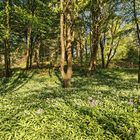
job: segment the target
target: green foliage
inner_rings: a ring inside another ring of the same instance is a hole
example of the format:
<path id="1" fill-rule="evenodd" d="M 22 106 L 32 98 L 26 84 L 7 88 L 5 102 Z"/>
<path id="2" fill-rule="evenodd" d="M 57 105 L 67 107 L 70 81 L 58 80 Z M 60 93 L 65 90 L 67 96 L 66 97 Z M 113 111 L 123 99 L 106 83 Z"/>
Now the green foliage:
<path id="1" fill-rule="evenodd" d="M 138 63 L 138 58 L 137 60 L 138 56 L 137 48 L 133 47 L 132 47 L 128 50 L 127 55 L 127 57 L 128 61 L 136 64 Z"/>
<path id="2" fill-rule="evenodd" d="M 140 115 L 140 91 L 139 86 L 136 81 L 136 70 L 123 70 L 115 69 L 113 70 L 99 70 L 91 77 L 85 77 L 83 73 L 80 74 L 76 71 L 72 82 L 73 88 L 63 89 L 62 90 L 57 71 L 53 73 L 51 77 L 44 70 L 22 71 L 16 71 L 11 79 L 0 79 L 0 90 L 1 94 L 0 98 L 1 102 L 0 107 L 0 139 L 3 140 L 19 140 L 23 139 L 30 140 L 52 140 L 56 139 L 75 140 L 85 139 L 90 140 L 96 139 L 97 140 L 124 139 L 129 140 L 136 139 L 136 140 L 140 139 L 140 125 L 139 121 Z"/>
<path id="3" fill-rule="evenodd" d="M 13 70 L 13 76 L 10 78 L 0 78 L 0 140 L 60 140 L 95 140 L 108 140 L 112 139 L 116 140 L 121 139 L 131 140 L 140 139 L 140 90 L 136 80 L 137 78 L 136 70 L 122 69 L 102 70 L 98 69 L 91 77 L 86 77 L 82 69 L 87 69 L 89 62 L 92 57 L 92 47 L 97 47 L 103 41 L 105 64 L 109 57 L 118 61 L 122 59 L 128 62 L 138 63 L 137 57 L 136 40 L 134 33 L 133 12 L 132 3 L 127 0 L 123 1 L 113 0 L 97 0 L 93 1 L 89 0 L 69 0 L 64 2 L 64 19 L 66 24 L 64 26 L 64 36 L 65 47 L 69 41 L 67 31 L 69 24 L 71 27 L 71 33 L 72 47 L 74 62 L 74 66 L 77 66 L 81 56 L 81 69 L 74 72 L 74 76 L 71 82 L 72 88 L 63 89 L 61 84 L 62 82 L 58 71 L 52 72 L 50 67 L 54 66 L 58 67 L 57 62 L 60 58 L 60 24 L 60 4 L 58 0 L 8 0 L 7 7 L 4 0 L 0 2 L 0 76 L 3 75 L 3 68 L 4 59 L 6 65 L 6 59 L 11 63 L 11 67 L 24 67 L 29 55 L 33 64 L 31 67 L 35 65 L 39 67 L 48 65 L 51 70 L 32 70 L 28 71 L 22 70 Z M 136 0 L 136 8 L 139 21 L 139 1 Z M 77 42 L 80 43 L 80 56 L 78 59 Z M 94 46 L 96 35 L 100 41 Z M 72 19 L 66 18 L 69 13 Z M 99 27 L 99 31 L 96 31 L 95 27 Z M 66 53 L 68 52 L 69 48 L 67 48 Z M 101 57 L 99 53 L 97 56 Z M 105 34 L 105 40 L 103 37 Z"/>

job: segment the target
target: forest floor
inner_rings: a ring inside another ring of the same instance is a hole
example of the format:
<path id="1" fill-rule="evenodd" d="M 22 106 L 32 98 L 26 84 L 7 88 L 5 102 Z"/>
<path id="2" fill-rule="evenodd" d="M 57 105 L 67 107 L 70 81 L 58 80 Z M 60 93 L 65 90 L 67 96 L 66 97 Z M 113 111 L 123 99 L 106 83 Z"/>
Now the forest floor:
<path id="1" fill-rule="evenodd" d="M 23 70 L 16 70 L 12 78 L 8 79 L 1 78 L 0 81 L 0 140 L 113 140 L 125 139 L 128 140 L 140 140 L 140 87 L 137 83 L 137 75 L 136 70 L 122 69 L 99 70 L 90 77 L 86 77 L 84 74 L 76 72 L 75 73 L 72 79 L 71 88 L 63 89 L 59 80 L 59 72 L 51 72 L 50 76 L 46 69 L 40 70 L 32 70 L 27 72 Z"/>

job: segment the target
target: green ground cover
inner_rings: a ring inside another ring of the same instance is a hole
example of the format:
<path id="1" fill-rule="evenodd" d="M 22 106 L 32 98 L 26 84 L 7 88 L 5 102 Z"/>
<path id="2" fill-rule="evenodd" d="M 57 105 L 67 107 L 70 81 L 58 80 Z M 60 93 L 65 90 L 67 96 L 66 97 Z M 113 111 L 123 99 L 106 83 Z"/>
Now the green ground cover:
<path id="1" fill-rule="evenodd" d="M 135 70 L 125 70 L 113 69 L 111 70 L 100 70 L 98 71 L 90 77 L 86 77 L 84 74 L 75 72 L 75 74 L 72 80 L 72 84 L 71 88 L 65 89 L 61 88 L 61 83 L 59 80 L 58 72 L 52 72 L 51 76 L 42 70 L 33 70 L 28 72 L 16 70 L 12 78 L 8 79 L 1 78 L 0 81 L 0 140 L 113 140 L 119 140 L 123 139 L 130 140 L 140 140 L 140 91 L 139 86 L 137 83 L 137 74 Z"/>

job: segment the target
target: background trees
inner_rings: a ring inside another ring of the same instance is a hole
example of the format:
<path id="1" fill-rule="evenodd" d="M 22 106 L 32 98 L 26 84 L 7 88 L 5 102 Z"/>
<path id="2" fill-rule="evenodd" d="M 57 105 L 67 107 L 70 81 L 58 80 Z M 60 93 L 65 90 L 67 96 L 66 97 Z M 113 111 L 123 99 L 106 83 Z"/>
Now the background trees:
<path id="1" fill-rule="evenodd" d="M 98 0 L 94 1 L 88 0 L 71 1 L 67 0 L 63 0 L 59 1 L 55 0 L 48 1 L 42 0 L 8 0 L 4 1 L 0 1 L 0 69 L 3 71 L 6 77 L 10 76 L 11 71 L 10 69 L 18 66 L 23 68 L 30 69 L 37 66 L 41 68 L 45 66 L 54 67 L 60 67 L 61 74 L 64 87 L 69 87 L 73 71 L 73 69 L 83 69 L 90 74 L 101 66 L 106 69 L 110 66 L 117 65 L 121 63 L 134 67 L 140 65 L 138 62 L 137 51 L 135 43 L 136 38 L 139 45 L 139 1 L 135 0 L 130 1 L 124 0 L 125 1 Z M 133 54 L 131 50 L 135 50 Z M 136 35 L 134 28 L 136 29 Z"/>

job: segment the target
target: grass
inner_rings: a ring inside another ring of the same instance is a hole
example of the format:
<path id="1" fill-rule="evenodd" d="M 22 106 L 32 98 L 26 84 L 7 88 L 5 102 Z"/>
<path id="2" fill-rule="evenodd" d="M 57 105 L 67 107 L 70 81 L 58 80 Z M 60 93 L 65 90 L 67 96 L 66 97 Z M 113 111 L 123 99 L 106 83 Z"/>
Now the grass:
<path id="1" fill-rule="evenodd" d="M 19 71 L 15 72 L 12 78 L 8 79 L 1 78 L 0 81 L 0 140 L 140 140 L 140 91 L 139 86 L 137 83 L 137 75 L 135 70 L 127 70 L 113 69 L 111 70 L 98 70 L 93 76 L 89 77 L 84 76 L 84 74 L 76 72 L 72 80 L 72 87 L 68 89 L 61 88 L 58 72 L 52 72 L 51 77 L 45 70 Z"/>

